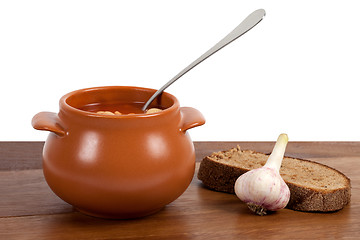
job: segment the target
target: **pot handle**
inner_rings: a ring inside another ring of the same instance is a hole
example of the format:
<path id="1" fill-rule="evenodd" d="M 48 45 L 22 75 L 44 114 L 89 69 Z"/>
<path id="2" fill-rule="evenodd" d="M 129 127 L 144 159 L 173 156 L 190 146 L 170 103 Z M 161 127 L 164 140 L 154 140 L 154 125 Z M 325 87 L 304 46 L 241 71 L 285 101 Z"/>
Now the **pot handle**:
<path id="1" fill-rule="evenodd" d="M 201 112 L 194 108 L 188 107 L 181 107 L 180 110 L 182 116 L 182 120 L 181 124 L 180 131 L 184 132 L 191 128 L 203 125 L 205 123 L 205 119 Z"/>
<path id="2" fill-rule="evenodd" d="M 52 112 L 38 112 L 32 119 L 32 127 L 38 130 L 44 130 L 52 132 L 56 134 L 61 137 L 66 135 L 66 132 L 59 122 L 61 122 L 57 114 Z"/>

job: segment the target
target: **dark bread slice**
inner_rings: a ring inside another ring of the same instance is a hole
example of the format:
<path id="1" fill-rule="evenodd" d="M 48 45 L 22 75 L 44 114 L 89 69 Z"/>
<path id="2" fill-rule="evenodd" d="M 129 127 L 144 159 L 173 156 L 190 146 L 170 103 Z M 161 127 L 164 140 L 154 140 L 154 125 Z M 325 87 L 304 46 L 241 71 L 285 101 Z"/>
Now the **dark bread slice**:
<path id="1" fill-rule="evenodd" d="M 350 179 L 340 172 L 332 168 L 322 164 L 307 160 L 299 159 L 288 157 L 284 157 L 280 171 L 282 177 L 289 187 L 291 194 L 287 208 L 300 211 L 323 212 L 335 211 L 341 209 L 350 202 L 351 192 Z M 240 175 L 250 170 L 261 167 L 265 164 L 269 155 L 249 150 L 242 150 L 238 146 L 227 151 L 217 152 L 204 158 L 201 163 L 198 173 L 198 177 L 206 187 L 218 191 L 230 193 L 234 193 L 234 186 L 235 182 Z"/>

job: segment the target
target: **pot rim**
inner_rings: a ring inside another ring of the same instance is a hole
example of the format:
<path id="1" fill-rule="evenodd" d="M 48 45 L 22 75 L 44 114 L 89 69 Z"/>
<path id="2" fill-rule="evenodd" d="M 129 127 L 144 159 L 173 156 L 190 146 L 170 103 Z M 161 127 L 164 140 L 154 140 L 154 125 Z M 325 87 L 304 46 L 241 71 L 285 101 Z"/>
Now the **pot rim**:
<path id="1" fill-rule="evenodd" d="M 61 97 L 59 103 L 60 107 L 60 111 L 62 110 L 67 112 L 84 116 L 88 117 L 105 118 L 146 118 L 165 115 L 175 111 L 179 108 L 180 104 L 176 97 L 169 93 L 164 91 L 162 95 L 167 97 L 171 99 L 173 103 L 170 107 L 166 108 L 161 111 L 147 114 L 145 113 L 132 114 L 112 115 L 99 114 L 99 113 L 82 110 L 71 105 L 66 101 L 72 96 L 82 93 L 86 92 L 113 89 L 131 89 L 135 91 L 146 91 L 152 94 L 156 92 L 156 89 L 147 88 L 134 86 L 100 86 L 96 87 L 92 87 L 75 90 L 68 93 Z M 150 98 L 151 94 L 149 97 Z"/>

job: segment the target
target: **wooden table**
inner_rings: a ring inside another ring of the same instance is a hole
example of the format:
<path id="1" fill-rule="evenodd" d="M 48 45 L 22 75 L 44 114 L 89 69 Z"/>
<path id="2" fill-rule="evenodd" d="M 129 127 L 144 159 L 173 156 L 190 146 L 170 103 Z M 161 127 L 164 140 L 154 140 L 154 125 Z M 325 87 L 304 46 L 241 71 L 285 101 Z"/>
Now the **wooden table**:
<path id="1" fill-rule="evenodd" d="M 284 209 L 274 214 L 261 217 L 250 213 L 245 205 L 234 195 L 212 191 L 204 188 L 199 180 L 195 176 L 190 186 L 182 196 L 159 212 L 145 218 L 130 220 L 107 220 L 86 216 L 76 211 L 69 205 L 61 200 L 52 193 L 44 180 L 41 168 L 41 154 L 43 142 L 0 142 L 0 239 L 136 239 L 259 239 L 292 239 L 296 238 L 325 239 L 360 238 L 360 142 L 290 142 L 287 149 L 287 155 L 317 161 L 335 168 L 341 171 L 351 179 L 352 189 L 351 203 L 341 211 L 330 213 L 307 213 Z M 273 146 L 272 142 L 195 142 L 197 162 L 214 151 L 224 150 L 234 147 L 238 144 L 243 148 L 266 152 L 270 152 Z"/>

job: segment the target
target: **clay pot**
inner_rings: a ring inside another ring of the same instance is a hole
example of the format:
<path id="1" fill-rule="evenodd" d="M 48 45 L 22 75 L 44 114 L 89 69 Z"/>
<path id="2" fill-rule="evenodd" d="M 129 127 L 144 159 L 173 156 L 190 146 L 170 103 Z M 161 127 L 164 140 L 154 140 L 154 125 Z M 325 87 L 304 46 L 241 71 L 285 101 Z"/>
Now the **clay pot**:
<path id="1" fill-rule="evenodd" d="M 187 107 L 180 107 L 177 98 L 165 92 L 151 105 L 163 108 L 163 111 L 151 114 L 117 115 L 102 115 L 95 112 L 99 110 L 108 110 L 109 106 L 114 106 L 124 104 L 143 104 L 156 90 L 136 87 L 112 86 L 78 90 L 67 94 L 60 99 L 60 108 L 59 113 L 41 112 L 35 115 L 32 120 L 32 124 L 35 129 L 50 131 L 43 150 L 43 170 L 46 181 L 55 194 L 85 214 L 106 218 L 133 218 L 145 216 L 156 212 L 179 197 L 188 187 L 194 175 L 195 163 L 195 157 L 194 146 L 186 130 L 205 124 L 205 119 L 198 110 Z"/>

